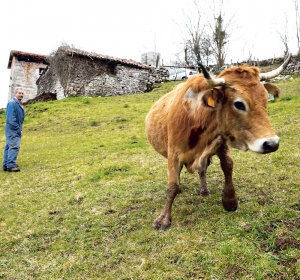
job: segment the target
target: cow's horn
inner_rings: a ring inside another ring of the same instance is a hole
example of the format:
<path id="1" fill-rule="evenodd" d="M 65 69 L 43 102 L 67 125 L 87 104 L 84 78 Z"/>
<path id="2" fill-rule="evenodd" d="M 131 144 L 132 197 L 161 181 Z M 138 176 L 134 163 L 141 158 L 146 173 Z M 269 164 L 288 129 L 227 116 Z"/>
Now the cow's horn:
<path id="1" fill-rule="evenodd" d="M 274 70 L 266 73 L 260 73 L 260 80 L 263 81 L 269 79 L 271 79 L 279 75 L 287 66 L 291 59 L 292 55 L 291 53 L 290 53 L 287 58 L 283 63 L 281 66 Z"/>
<path id="2" fill-rule="evenodd" d="M 209 85 L 212 87 L 224 85 L 225 83 L 225 79 L 223 78 L 212 78 L 208 72 L 202 64 L 200 63 L 199 65 L 201 69 L 207 83 Z"/>

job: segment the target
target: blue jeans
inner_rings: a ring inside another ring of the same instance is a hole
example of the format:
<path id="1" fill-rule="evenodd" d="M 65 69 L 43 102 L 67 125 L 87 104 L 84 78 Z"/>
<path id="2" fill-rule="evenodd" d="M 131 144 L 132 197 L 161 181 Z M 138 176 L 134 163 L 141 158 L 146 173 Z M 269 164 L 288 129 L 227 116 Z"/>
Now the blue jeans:
<path id="1" fill-rule="evenodd" d="M 18 154 L 20 149 L 21 135 L 21 134 L 11 129 L 6 125 L 5 129 L 6 139 L 6 144 L 4 150 L 4 156 L 2 165 L 7 167 L 8 168 L 13 168 L 17 166 L 17 162 L 16 164 Z"/>

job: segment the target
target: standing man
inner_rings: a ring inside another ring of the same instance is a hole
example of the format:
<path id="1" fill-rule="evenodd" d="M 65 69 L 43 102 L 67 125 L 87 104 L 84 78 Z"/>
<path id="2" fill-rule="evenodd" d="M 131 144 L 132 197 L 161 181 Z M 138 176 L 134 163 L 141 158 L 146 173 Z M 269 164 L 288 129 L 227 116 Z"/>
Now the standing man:
<path id="1" fill-rule="evenodd" d="M 22 125 L 24 120 L 25 114 L 22 103 L 21 102 L 23 98 L 24 92 L 22 87 L 17 87 L 15 90 L 15 97 L 8 102 L 6 109 L 6 123 L 5 127 L 6 143 L 4 150 L 4 157 L 2 165 L 4 171 L 13 172 L 19 172 L 20 170 L 16 162 L 18 154 L 20 147 L 20 143 L 22 135 Z"/>

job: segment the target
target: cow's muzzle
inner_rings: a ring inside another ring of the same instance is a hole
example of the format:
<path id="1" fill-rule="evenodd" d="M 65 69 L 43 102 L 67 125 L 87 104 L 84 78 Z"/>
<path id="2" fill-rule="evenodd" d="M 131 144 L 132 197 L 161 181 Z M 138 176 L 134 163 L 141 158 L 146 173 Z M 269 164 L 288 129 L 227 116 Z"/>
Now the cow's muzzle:
<path id="1" fill-rule="evenodd" d="M 279 138 L 278 141 L 274 141 L 273 139 L 269 140 L 266 140 L 263 144 L 263 153 L 268 153 L 275 152 L 279 147 Z"/>
<path id="2" fill-rule="evenodd" d="M 264 154 L 274 152 L 279 148 L 279 139 L 281 139 L 277 136 L 273 137 L 267 138 L 261 138 L 253 142 L 253 144 L 248 145 L 250 150 L 255 151 L 253 152 Z"/>

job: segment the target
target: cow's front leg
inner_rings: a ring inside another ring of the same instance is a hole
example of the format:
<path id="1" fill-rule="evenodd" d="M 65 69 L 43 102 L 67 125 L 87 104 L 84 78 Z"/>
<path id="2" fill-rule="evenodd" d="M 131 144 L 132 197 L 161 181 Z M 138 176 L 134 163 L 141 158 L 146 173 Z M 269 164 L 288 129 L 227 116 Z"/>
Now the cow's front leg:
<path id="1" fill-rule="evenodd" d="M 163 209 L 157 219 L 154 221 L 153 226 L 154 229 L 161 229 L 163 230 L 167 228 L 171 225 L 171 219 L 172 221 L 171 215 L 172 205 L 175 198 L 181 191 L 179 184 L 180 170 L 181 172 L 182 167 L 177 159 L 173 160 L 170 157 L 168 160 L 168 172 L 169 182 L 167 190 L 167 197 L 165 205 Z"/>
<path id="2" fill-rule="evenodd" d="M 222 168 L 224 175 L 225 179 L 225 183 L 222 195 L 222 201 L 224 209 L 228 211 L 234 211 L 236 210 L 238 206 L 238 202 L 235 193 L 235 191 L 232 179 L 233 161 L 231 156 L 230 153 L 229 147 L 225 144 L 218 149 L 218 150 L 217 154 L 220 159 L 221 168 Z"/>
<path id="3" fill-rule="evenodd" d="M 169 185 L 168 183 L 167 195 L 167 199 L 164 207 L 158 218 L 155 220 L 153 224 L 153 228 L 157 229 L 161 229 L 163 230 L 167 228 L 171 225 L 171 214 L 172 204 L 177 194 L 179 194 L 181 191 L 179 185 L 175 183 L 170 183 Z"/>

